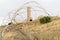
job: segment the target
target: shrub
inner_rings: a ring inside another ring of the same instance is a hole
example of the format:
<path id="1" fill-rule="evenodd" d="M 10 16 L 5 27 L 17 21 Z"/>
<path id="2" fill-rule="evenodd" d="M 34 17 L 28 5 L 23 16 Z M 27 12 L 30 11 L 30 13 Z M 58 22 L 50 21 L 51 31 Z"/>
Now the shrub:
<path id="1" fill-rule="evenodd" d="M 51 18 L 47 16 L 44 17 L 40 19 L 40 23 L 42 23 L 42 24 L 51 22 Z"/>

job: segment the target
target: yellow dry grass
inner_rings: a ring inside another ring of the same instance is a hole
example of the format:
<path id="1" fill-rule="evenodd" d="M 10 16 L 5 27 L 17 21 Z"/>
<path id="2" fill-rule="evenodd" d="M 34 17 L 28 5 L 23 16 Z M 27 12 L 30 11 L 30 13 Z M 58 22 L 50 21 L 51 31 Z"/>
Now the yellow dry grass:
<path id="1" fill-rule="evenodd" d="M 49 23 L 46 23 L 46 24 L 42 24 L 39 22 L 39 18 L 38 19 L 31 22 L 25 22 L 25 23 L 17 23 L 17 24 L 11 24 L 11 25 L 7 25 L 7 28 L 5 28 L 3 29 L 4 31 L 2 32 L 2 38 L 3 40 L 53 40 L 53 38 L 52 38 L 52 34 L 55 36 L 54 38 L 54 40 L 60 40 L 60 39 L 58 39 L 58 35 L 60 35 L 58 34 L 60 32 L 60 18 L 59 17 L 56 17 L 55 16 L 50 18 L 52 18 L 52 22 Z M 50 35 L 50 33 L 53 33 Z M 60 38 L 60 36 L 59 37 Z M 56 36 L 55 35 L 56 35 Z M 43 39 L 44 38 L 44 39 Z M 51 38 L 52 38 L 52 39 Z"/>

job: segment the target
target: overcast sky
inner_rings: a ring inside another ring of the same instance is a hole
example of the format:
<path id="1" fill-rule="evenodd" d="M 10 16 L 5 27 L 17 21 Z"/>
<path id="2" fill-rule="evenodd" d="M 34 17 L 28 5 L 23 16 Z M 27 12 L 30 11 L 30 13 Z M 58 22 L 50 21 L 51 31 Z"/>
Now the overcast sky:
<path id="1" fill-rule="evenodd" d="M 16 10 L 18 8 L 26 2 L 33 1 L 31 0 L 0 0 L 0 19 L 1 23 L 0 24 L 2 23 L 2 20 L 8 16 L 8 12 L 13 11 L 11 10 Z M 38 2 L 41 6 L 47 10 L 51 15 L 54 14 L 52 15 L 57 15 L 57 13 L 59 17 L 60 13 L 60 0 L 32 0 Z"/>

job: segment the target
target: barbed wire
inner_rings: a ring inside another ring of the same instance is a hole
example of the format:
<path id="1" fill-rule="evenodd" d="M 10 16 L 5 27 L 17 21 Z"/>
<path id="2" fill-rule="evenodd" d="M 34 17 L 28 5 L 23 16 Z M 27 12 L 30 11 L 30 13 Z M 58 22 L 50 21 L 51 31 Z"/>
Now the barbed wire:
<path id="1" fill-rule="evenodd" d="M 11 20 L 12 22 L 13 18 L 15 18 L 18 14 L 16 13 L 23 9 L 27 7 L 24 6 L 30 3 L 34 3 L 38 5 L 41 5 L 35 1 L 31 1 L 29 2 L 24 3 L 24 4 L 19 8 L 15 11 L 13 16 Z M 39 6 L 34 6 L 37 7 L 40 9 L 44 10 L 44 12 L 48 14 L 49 15 L 45 10 L 44 8 L 43 8 Z M 8 13 L 10 19 L 10 14 L 15 10 L 12 10 L 12 11 Z M 4 28 L 5 29 L 8 27 Z M 38 11 L 37 9 L 36 11 Z"/>
<path id="2" fill-rule="evenodd" d="M 34 3 L 38 5 L 41 5 L 37 2 L 35 1 L 32 1 L 24 3 L 21 7 L 26 7 L 24 6 L 30 3 Z M 38 7 L 38 8 L 43 10 L 45 13 L 49 15 L 47 11 L 41 6 L 36 6 L 34 7 Z"/>
<path id="3" fill-rule="evenodd" d="M 25 3 L 15 11 L 13 16 L 11 20 L 17 16 L 18 14 L 16 13 L 23 9 L 27 7 L 25 6 L 30 3 L 34 3 L 40 6 L 36 6 L 34 7 L 38 7 L 38 8 L 43 10 L 43 13 L 44 11 L 47 15 L 51 15 L 41 6 L 40 5 L 38 2 L 34 1 L 29 1 L 31 2 L 27 2 Z M 37 11 L 39 10 L 35 10 L 33 11 Z"/>

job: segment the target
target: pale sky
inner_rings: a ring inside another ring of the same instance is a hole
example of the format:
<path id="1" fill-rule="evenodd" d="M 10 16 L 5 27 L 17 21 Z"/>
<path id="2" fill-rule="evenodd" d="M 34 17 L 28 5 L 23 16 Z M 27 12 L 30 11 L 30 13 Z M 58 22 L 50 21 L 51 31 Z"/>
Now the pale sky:
<path id="1" fill-rule="evenodd" d="M 0 0 L 0 23 L 1 21 L 0 26 L 2 23 L 4 18 L 5 20 L 7 16 L 8 18 L 8 12 L 13 11 L 11 10 L 15 10 L 25 3 L 31 1 L 36 1 L 37 2 L 44 8 L 48 11 L 50 15 L 58 15 L 59 17 L 60 13 L 60 0 Z"/>

